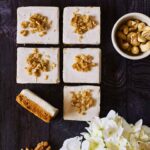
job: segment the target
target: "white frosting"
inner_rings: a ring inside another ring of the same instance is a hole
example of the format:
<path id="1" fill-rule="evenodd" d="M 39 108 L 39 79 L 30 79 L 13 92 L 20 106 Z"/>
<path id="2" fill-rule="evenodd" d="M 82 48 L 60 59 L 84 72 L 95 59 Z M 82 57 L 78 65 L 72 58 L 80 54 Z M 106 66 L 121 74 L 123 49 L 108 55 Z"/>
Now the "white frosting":
<path id="1" fill-rule="evenodd" d="M 33 53 L 33 48 L 29 48 L 21 47 L 17 49 L 17 83 L 41 83 L 46 84 L 55 83 L 59 83 L 60 78 L 59 77 L 59 49 L 57 48 L 38 48 L 38 50 L 46 59 L 50 59 L 50 62 L 57 64 L 55 65 L 57 66 L 53 69 L 47 72 L 42 72 L 40 77 L 36 78 L 35 76 L 31 75 L 28 74 L 25 68 L 27 65 L 27 64 L 26 60 L 29 55 L 29 54 Z M 45 79 L 46 75 L 48 75 L 48 79 L 47 80 Z M 48 57 L 49 56 L 51 57 Z"/>
<path id="2" fill-rule="evenodd" d="M 65 86 L 64 89 L 64 115 L 63 113 L 64 120 L 71 120 L 84 121 L 88 121 L 92 120 L 96 115 L 98 118 L 100 111 L 100 87 L 98 86 Z M 83 90 L 90 90 L 88 89 L 92 90 L 92 96 L 96 101 L 96 105 L 92 107 L 87 110 L 85 115 L 79 114 L 71 104 L 72 95 L 71 92 L 74 91 L 72 92 L 77 92 Z"/>
<path id="3" fill-rule="evenodd" d="M 83 48 L 85 49 L 77 48 L 65 48 L 63 51 L 64 55 L 63 56 L 63 78 L 64 82 L 69 83 L 100 83 L 101 77 L 101 50 L 98 48 Z M 92 66 L 92 70 L 87 72 L 79 72 L 72 68 L 73 63 L 74 65 L 74 60 L 75 56 L 80 55 L 82 54 L 89 55 L 93 56 L 93 62 L 98 64 L 97 66 L 93 67 Z"/>
<path id="4" fill-rule="evenodd" d="M 27 89 L 23 89 L 25 90 L 22 90 L 20 94 L 24 95 L 25 96 L 30 100 L 34 102 L 44 109 L 46 111 L 53 117 L 57 114 L 58 110 L 58 109 L 54 107 L 45 101 L 41 98 L 39 97 L 35 94 L 29 90 Z"/>
<path id="5" fill-rule="evenodd" d="M 100 28 L 101 24 L 100 17 L 100 7 L 66 7 L 65 9 L 64 7 L 63 22 L 63 42 L 66 44 L 100 44 Z M 82 39 L 79 39 L 79 35 L 76 33 L 74 33 L 74 28 L 70 25 L 72 17 L 73 19 L 74 12 L 76 12 L 82 14 L 90 15 L 95 16 L 96 20 L 98 23 L 98 25 L 94 28 L 90 30 L 84 34 Z"/>
<path id="6" fill-rule="evenodd" d="M 33 7 L 19 7 L 17 10 L 17 43 L 22 44 L 27 44 L 25 43 L 32 44 L 58 44 L 59 42 L 59 8 L 57 7 L 37 7 L 31 6 Z M 33 33 L 35 34 L 29 33 L 29 35 L 27 36 L 22 36 L 20 33 L 21 30 L 23 30 L 21 26 L 21 22 L 26 21 L 28 21 L 31 15 L 36 14 L 34 13 L 38 13 L 48 17 L 49 20 L 52 21 L 52 25 L 50 29 L 48 30 L 47 34 L 42 37 L 41 38 L 38 34 L 40 33 Z"/>

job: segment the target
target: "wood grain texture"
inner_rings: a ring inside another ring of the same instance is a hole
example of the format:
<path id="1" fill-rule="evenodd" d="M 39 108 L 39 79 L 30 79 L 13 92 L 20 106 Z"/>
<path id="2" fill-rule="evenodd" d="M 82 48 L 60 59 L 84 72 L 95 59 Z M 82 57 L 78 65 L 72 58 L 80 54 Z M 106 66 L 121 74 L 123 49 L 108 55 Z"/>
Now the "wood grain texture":
<path id="1" fill-rule="evenodd" d="M 16 51 L 17 47 L 16 42 L 16 9 L 20 6 L 59 6 L 61 15 L 60 28 L 62 25 L 62 17 L 63 7 L 68 6 L 101 6 L 102 16 L 102 35 L 101 33 L 102 41 L 100 46 L 102 49 L 102 72 L 101 95 L 101 116 L 105 116 L 110 109 L 114 109 L 121 115 L 125 117 L 129 122 L 134 123 L 137 119 L 143 118 L 145 124 L 150 125 L 150 57 L 139 61 L 132 61 L 122 58 L 114 49 L 111 42 L 111 31 L 113 26 L 117 19 L 126 13 L 131 12 L 141 12 L 150 16 L 150 0 L 49 0 L 45 1 L 35 0 L 0 0 L 0 150 L 18 150 L 22 147 L 29 146 L 33 146 L 38 142 L 42 140 L 47 140 L 51 143 L 53 150 L 58 150 L 66 138 L 72 137 L 77 135 L 84 130 L 86 123 L 81 122 L 63 121 L 62 117 L 63 97 L 63 90 L 62 75 L 61 77 L 61 85 L 20 85 L 16 84 Z M 24 88 L 29 88 L 52 104 L 60 109 L 60 112 L 57 118 L 50 124 L 46 124 L 23 109 L 15 102 L 15 96 Z M 61 52 L 61 69 L 62 67 L 62 50 Z M 58 47 L 64 48 L 61 43 Z M 61 27 L 60 31 L 62 31 Z M 61 37 L 62 33 L 60 33 Z"/>

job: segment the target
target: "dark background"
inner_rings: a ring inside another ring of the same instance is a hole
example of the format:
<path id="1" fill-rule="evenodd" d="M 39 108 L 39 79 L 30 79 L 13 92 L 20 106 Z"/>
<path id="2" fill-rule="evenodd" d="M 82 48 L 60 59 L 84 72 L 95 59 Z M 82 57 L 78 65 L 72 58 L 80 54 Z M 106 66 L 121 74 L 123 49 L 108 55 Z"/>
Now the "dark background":
<path id="1" fill-rule="evenodd" d="M 60 6 L 60 40 L 62 44 L 62 17 L 63 7 L 68 6 L 80 6 L 78 5 L 87 6 L 100 6 L 102 14 L 101 15 L 102 24 L 101 29 L 102 31 L 101 36 L 102 38 L 100 47 L 102 48 L 102 72 L 101 95 L 101 117 L 106 115 L 110 109 L 114 109 L 131 123 L 135 123 L 138 119 L 143 118 L 144 124 L 149 125 L 150 127 L 150 56 L 144 60 L 134 61 L 128 60 L 120 56 L 114 49 L 111 42 L 111 31 L 114 24 L 119 17 L 129 12 L 140 12 L 150 16 L 150 0 L 0 0 L 0 150 L 18 150 L 23 147 L 28 146 L 35 146 L 36 143 L 42 140 L 48 140 L 52 146 L 53 150 L 58 150 L 66 138 L 72 137 L 78 135 L 83 130 L 87 123 L 79 122 L 63 121 L 62 117 L 63 89 L 62 74 L 61 77 L 61 84 L 57 85 L 22 85 L 16 84 L 16 50 L 18 46 L 16 43 L 16 9 L 20 6 Z M 49 102 L 60 109 L 60 113 L 54 121 L 49 124 L 43 122 L 19 106 L 15 101 L 16 94 L 17 94 L 24 88 L 29 88 Z M 62 49 L 64 46 L 60 43 L 61 51 L 61 69 L 62 67 Z"/>

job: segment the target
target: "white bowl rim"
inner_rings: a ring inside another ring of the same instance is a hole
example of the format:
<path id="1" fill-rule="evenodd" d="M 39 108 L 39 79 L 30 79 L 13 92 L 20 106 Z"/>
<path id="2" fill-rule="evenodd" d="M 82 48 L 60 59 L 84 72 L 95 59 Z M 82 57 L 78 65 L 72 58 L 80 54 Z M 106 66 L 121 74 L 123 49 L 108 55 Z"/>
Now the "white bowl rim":
<path id="1" fill-rule="evenodd" d="M 133 19 L 136 15 L 137 18 L 137 20 L 139 15 L 141 18 L 145 18 L 145 20 L 149 20 L 149 24 L 147 21 L 146 24 L 147 22 L 150 26 L 150 17 L 149 17 L 146 15 L 141 13 L 135 12 L 131 12 L 133 13 L 128 13 L 119 18 L 115 24 L 114 24 L 111 35 L 112 42 L 115 49 L 120 55 L 128 59 L 135 60 L 143 59 L 144 58 L 150 55 L 150 50 L 146 52 L 143 53 L 143 54 L 136 56 L 132 56 L 127 54 L 120 49 L 117 43 L 115 36 L 116 30 L 119 23 L 124 19 L 128 17 L 133 17 Z M 140 20 L 142 19 L 139 19 L 139 21 Z"/>

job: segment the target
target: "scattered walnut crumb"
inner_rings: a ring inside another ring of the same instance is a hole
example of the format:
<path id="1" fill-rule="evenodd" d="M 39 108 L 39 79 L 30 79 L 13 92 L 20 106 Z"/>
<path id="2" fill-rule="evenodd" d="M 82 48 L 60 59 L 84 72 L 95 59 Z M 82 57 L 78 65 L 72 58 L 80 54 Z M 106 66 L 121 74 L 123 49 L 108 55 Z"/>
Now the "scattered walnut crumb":
<path id="1" fill-rule="evenodd" d="M 84 91 L 75 92 L 71 92 L 72 96 L 71 104 L 74 108 L 75 106 L 76 111 L 81 114 L 84 115 L 85 115 L 87 110 L 91 107 L 95 105 L 95 101 L 96 102 L 92 96 L 92 91 L 90 90 L 82 90 Z"/>
<path id="2" fill-rule="evenodd" d="M 29 33 L 29 31 L 27 30 L 21 30 L 20 34 L 24 36 L 27 36 Z"/>
<path id="3" fill-rule="evenodd" d="M 21 148 L 21 150 L 51 150 L 51 146 L 49 145 L 47 141 L 43 141 L 39 143 L 38 143 L 35 148 L 30 148 L 26 147 L 25 149 Z"/>
<path id="4" fill-rule="evenodd" d="M 41 37 L 47 34 L 47 33 L 48 32 L 44 31 L 40 33 L 39 32 L 39 36 L 41 36 Z"/>
<path id="5" fill-rule="evenodd" d="M 21 23 L 21 27 L 25 29 L 25 28 L 29 28 L 28 29 L 27 31 L 33 33 L 39 33 L 39 37 L 40 35 L 41 37 L 47 34 L 47 32 L 51 27 L 52 22 L 47 19 L 49 18 L 40 14 L 34 14 L 30 16 L 29 21 L 24 21 Z"/>
<path id="6" fill-rule="evenodd" d="M 72 65 L 73 69 L 74 69 L 80 72 L 86 72 L 91 71 L 92 67 L 98 66 L 97 65 L 97 63 L 94 63 L 92 62 L 94 58 L 92 57 L 94 56 L 88 55 L 80 54 L 82 55 L 77 55 L 75 58 L 75 63 Z"/>
<path id="7" fill-rule="evenodd" d="M 77 34 L 82 35 L 88 31 L 96 27 L 98 23 L 97 22 L 94 16 L 87 15 L 83 15 L 78 13 L 74 13 L 74 15 L 71 21 L 71 25 L 75 28 L 75 33 L 79 33 Z"/>
<path id="8" fill-rule="evenodd" d="M 42 72 L 47 72 L 55 68 L 57 66 L 53 67 L 51 66 L 55 63 L 49 63 L 51 62 L 47 59 L 44 59 L 42 54 L 40 53 L 39 52 L 37 48 L 35 48 L 34 50 L 33 48 L 33 53 L 32 53 L 28 56 L 26 61 L 27 61 L 28 66 L 25 68 L 27 71 L 29 75 L 33 75 L 37 77 L 39 77 L 40 76 Z"/>
<path id="9" fill-rule="evenodd" d="M 48 80 L 49 76 L 47 74 L 45 77 L 45 80 Z"/>
<path id="10" fill-rule="evenodd" d="M 53 69 L 57 66 L 56 65 L 55 63 L 51 63 L 50 66 L 51 69 Z"/>

